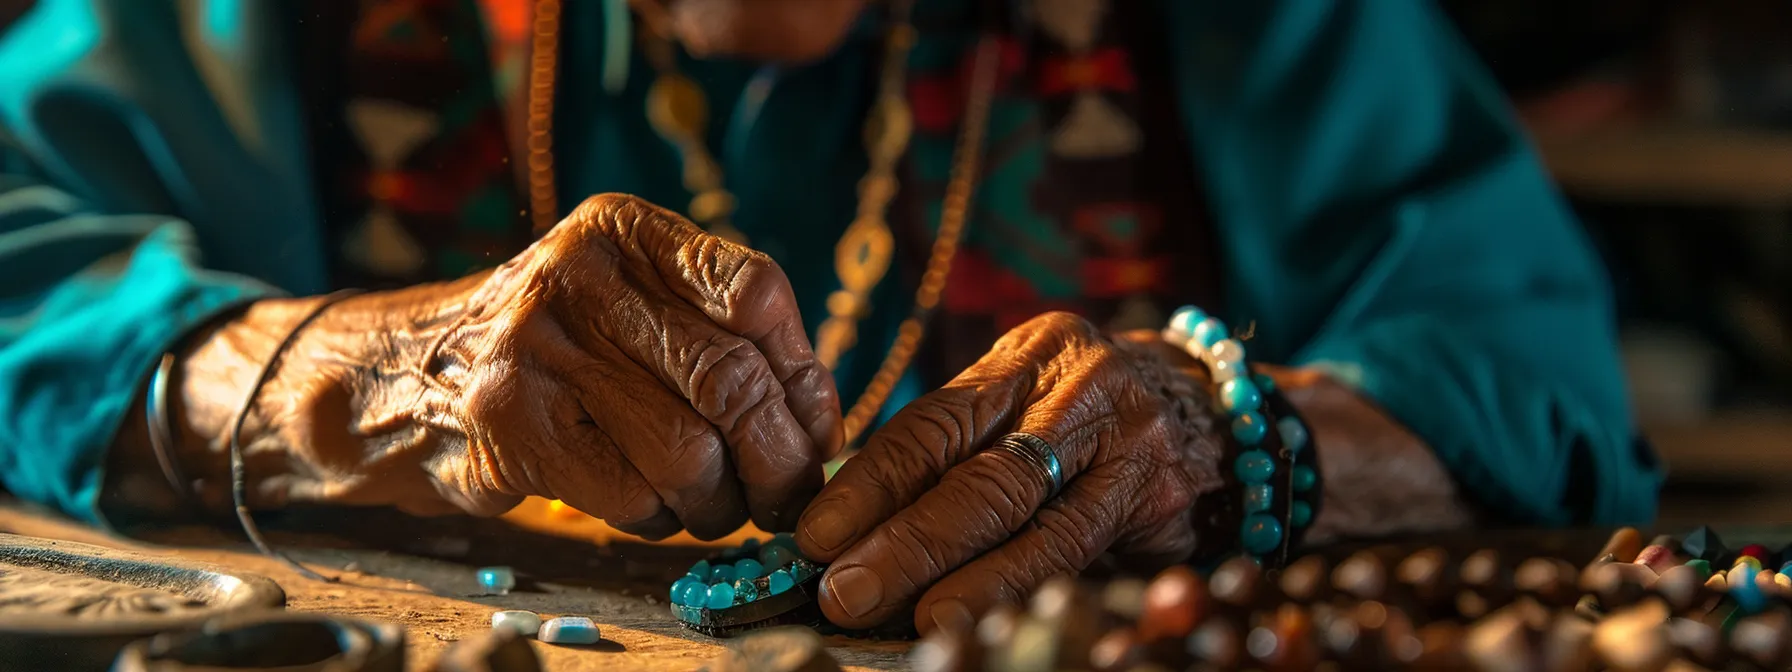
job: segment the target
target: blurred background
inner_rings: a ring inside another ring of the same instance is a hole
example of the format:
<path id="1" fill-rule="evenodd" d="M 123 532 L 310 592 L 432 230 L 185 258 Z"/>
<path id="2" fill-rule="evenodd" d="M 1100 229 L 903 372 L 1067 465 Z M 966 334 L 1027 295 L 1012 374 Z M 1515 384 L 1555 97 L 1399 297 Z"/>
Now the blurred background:
<path id="1" fill-rule="evenodd" d="M 1661 512 L 1664 524 L 1708 521 L 1787 522 L 1792 505 L 1792 2 L 1764 0 L 1439 0 L 1512 97 L 1552 173 L 1572 200 L 1604 254 L 1618 290 L 1625 356 L 1640 419 L 1671 470 Z"/>

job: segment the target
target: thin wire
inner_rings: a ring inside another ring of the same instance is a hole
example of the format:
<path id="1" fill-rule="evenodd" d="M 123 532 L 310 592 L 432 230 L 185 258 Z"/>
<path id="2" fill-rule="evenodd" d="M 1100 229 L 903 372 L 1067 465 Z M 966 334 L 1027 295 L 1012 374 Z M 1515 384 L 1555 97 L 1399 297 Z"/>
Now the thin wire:
<path id="1" fill-rule="evenodd" d="M 228 445 L 230 456 L 232 497 L 238 520 L 249 539 L 262 554 L 283 562 L 301 575 L 320 581 L 337 582 L 338 577 L 326 577 L 302 565 L 288 556 L 272 548 L 261 534 L 247 506 L 247 475 L 241 440 L 242 428 L 262 389 L 275 370 L 281 357 L 296 339 L 298 335 L 328 308 L 348 298 L 360 294 L 360 290 L 349 289 L 326 295 L 278 344 L 261 370 L 231 425 Z"/>

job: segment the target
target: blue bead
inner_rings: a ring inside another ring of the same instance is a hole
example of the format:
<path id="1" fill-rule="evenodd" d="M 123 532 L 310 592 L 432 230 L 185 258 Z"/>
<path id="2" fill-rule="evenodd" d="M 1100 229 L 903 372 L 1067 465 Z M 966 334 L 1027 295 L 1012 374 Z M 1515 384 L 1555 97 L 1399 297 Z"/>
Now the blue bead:
<path id="1" fill-rule="evenodd" d="M 1214 317 L 1209 317 L 1196 324 L 1192 332 L 1192 340 L 1204 348 L 1209 348 L 1228 337 L 1227 329 L 1223 322 Z"/>
<path id="2" fill-rule="evenodd" d="M 1244 505 L 1247 513 L 1256 513 L 1267 511 L 1273 503 L 1274 491 L 1271 486 L 1262 483 L 1245 486 Z"/>
<path id="3" fill-rule="evenodd" d="M 735 577 L 738 579 L 756 579 L 763 575 L 763 567 L 759 561 L 755 559 L 748 558 L 740 560 L 734 565 L 735 571 Z"/>
<path id="4" fill-rule="evenodd" d="M 478 569 L 476 575 L 479 586 L 485 593 L 502 595 L 507 594 L 515 587 L 515 579 L 513 570 L 508 567 L 487 567 Z"/>
<path id="5" fill-rule="evenodd" d="M 1265 394 L 1271 394 L 1275 392 L 1277 388 L 1274 379 L 1267 375 L 1263 374 L 1255 374 L 1253 377 L 1260 390 Z"/>
<path id="6" fill-rule="evenodd" d="M 778 569 L 786 566 L 798 557 L 796 552 L 780 545 L 766 544 L 759 550 L 758 559 L 762 569 Z"/>
<path id="7" fill-rule="evenodd" d="M 1174 313 L 1169 322 L 1169 328 L 1185 336 L 1192 336 L 1195 327 L 1207 318 L 1205 312 L 1194 306 L 1183 306 Z"/>
<path id="8" fill-rule="evenodd" d="M 707 598 L 708 584 L 703 581 L 690 577 L 686 577 L 689 581 L 683 580 L 674 585 L 674 603 L 687 607 L 698 608 L 703 606 Z"/>
<path id="9" fill-rule="evenodd" d="M 1317 479 L 1316 474 L 1312 468 L 1307 466 L 1297 466 L 1293 468 L 1292 477 L 1292 485 L 1296 492 L 1306 492 L 1312 489 L 1316 485 Z"/>
<path id="10" fill-rule="evenodd" d="M 1728 595 L 1736 602 L 1738 607 L 1746 613 L 1753 614 L 1761 612 L 1766 607 L 1766 596 L 1762 591 L 1756 579 L 1757 572 L 1752 565 L 1744 565 L 1741 574 L 1741 580 L 1727 584 Z"/>
<path id="11" fill-rule="evenodd" d="M 1241 443 L 1247 446 L 1253 446 L 1259 443 L 1266 436 L 1267 428 L 1263 417 L 1254 412 L 1248 412 L 1237 415 L 1232 421 L 1231 428 L 1234 437 Z"/>
<path id="12" fill-rule="evenodd" d="M 1244 378 L 1235 378 L 1222 384 L 1219 389 L 1222 405 L 1229 412 L 1236 415 L 1257 410 L 1262 402 L 1262 397 L 1255 384 Z"/>
<path id="13" fill-rule="evenodd" d="M 739 579 L 734 583 L 735 599 L 737 603 L 742 604 L 749 603 L 759 598 L 757 586 L 751 579 Z"/>
<path id="14" fill-rule="evenodd" d="M 541 625 L 538 635 L 539 640 L 546 643 L 567 644 L 595 644 L 602 638 L 599 629 L 591 619 L 584 617 L 561 617 L 549 620 Z"/>
<path id="15" fill-rule="evenodd" d="M 798 551 L 797 546 L 791 533 L 777 533 L 771 540 L 764 543 L 769 547 L 773 545 L 782 547 L 792 551 Z"/>
<path id="16" fill-rule="evenodd" d="M 1264 484 L 1275 474 L 1275 461 L 1265 452 L 1261 450 L 1249 450 L 1239 456 L 1235 464 L 1235 473 L 1242 482 L 1249 485 Z"/>
<path id="17" fill-rule="evenodd" d="M 1308 503 L 1300 501 L 1295 501 L 1290 510 L 1290 517 L 1292 525 L 1296 527 L 1306 527 L 1311 521 L 1313 512 L 1311 507 Z"/>
<path id="18" fill-rule="evenodd" d="M 1778 571 L 1779 574 L 1792 574 L 1792 560 L 1789 560 L 1783 564 Z"/>
<path id="19" fill-rule="evenodd" d="M 783 570 L 776 570 L 771 573 L 768 578 L 768 591 L 770 595 L 778 595 L 792 588 L 795 582 L 789 573 Z"/>
<path id="20" fill-rule="evenodd" d="M 788 570 L 794 582 L 801 583 L 811 576 L 813 572 L 813 568 L 807 562 L 798 561 L 791 564 Z"/>
<path id="21" fill-rule="evenodd" d="M 735 569 L 733 565 L 720 564 L 712 567 L 710 575 L 707 580 L 711 583 L 728 583 L 733 581 L 735 577 Z"/>
<path id="22" fill-rule="evenodd" d="M 1279 418 L 1276 424 L 1278 433 L 1285 448 L 1292 452 L 1297 452 L 1304 449 L 1309 439 L 1307 430 L 1297 417 L 1290 416 Z"/>
<path id="23" fill-rule="evenodd" d="M 704 604 L 705 607 L 713 610 L 724 609 L 733 605 L 735 594 L 734 587 L 729 583 L 716 583 L 709 586 Z"/>
<path id="24" fill-rule="evenodd" d="M 1281 525 L 1273 516 L 1259 513 L 1250 515 L 1245 518 L 1241 532 L 1241 540 L 1247 552 L 1260 555 L 1275 550 L 1281 543 L 1283 532 Z"/>
<path id="25" fill-rule="evenodd" d="M 707 581 L 710 574 L 710 563 L 706 560 L 698 560 L 688 571 L 686 575 L 703 581 Z"/>

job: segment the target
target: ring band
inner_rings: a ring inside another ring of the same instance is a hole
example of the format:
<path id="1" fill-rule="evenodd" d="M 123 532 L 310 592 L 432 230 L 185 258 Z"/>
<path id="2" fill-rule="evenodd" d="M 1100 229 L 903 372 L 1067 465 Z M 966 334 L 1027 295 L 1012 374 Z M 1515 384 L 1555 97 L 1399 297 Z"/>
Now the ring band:
<path id="1" fill-rule="evenodd" d="M 1022 432 L 1014 432 L 1001 437 L 993 444 L 992 448 L 1004 450 L 1036 468 L 1043 473 L 1047 490 L 1045 499 L 1050 500 L 1057 495 L 1063 484 L 1063 477 L 1061 464 L 1055 450 L 1050 444 L 1036 436 Z"/>

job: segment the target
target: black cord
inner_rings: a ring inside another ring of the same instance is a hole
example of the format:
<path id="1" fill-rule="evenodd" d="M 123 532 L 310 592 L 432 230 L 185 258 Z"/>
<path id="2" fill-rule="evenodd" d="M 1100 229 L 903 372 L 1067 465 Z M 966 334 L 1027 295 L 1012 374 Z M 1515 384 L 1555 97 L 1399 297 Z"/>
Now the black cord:
<path id="1" fill-rule="evenodd" d="M 232 497 L 238 520 L 249 539 L 262 554 L 281 561 L 303 576 L 321 581 L 334 582 L 339 578 L 323 576 L 305 567 L 288 556 L 272 548 L 263 537 L 255 523 L 247 505 L 247 483 L 246 468 L 241 441 L 242 428 L 257 399 L 262 388 L 274 372 L 280 358 L 296 339 L 299 333 L 327 309 L 345 299 L 360 294 L 361 290 L 342 290 L 325 296 L 284 338 L 273 351 L 264 365 L 234 419 L 228 434 L 231 472 Z"/>

